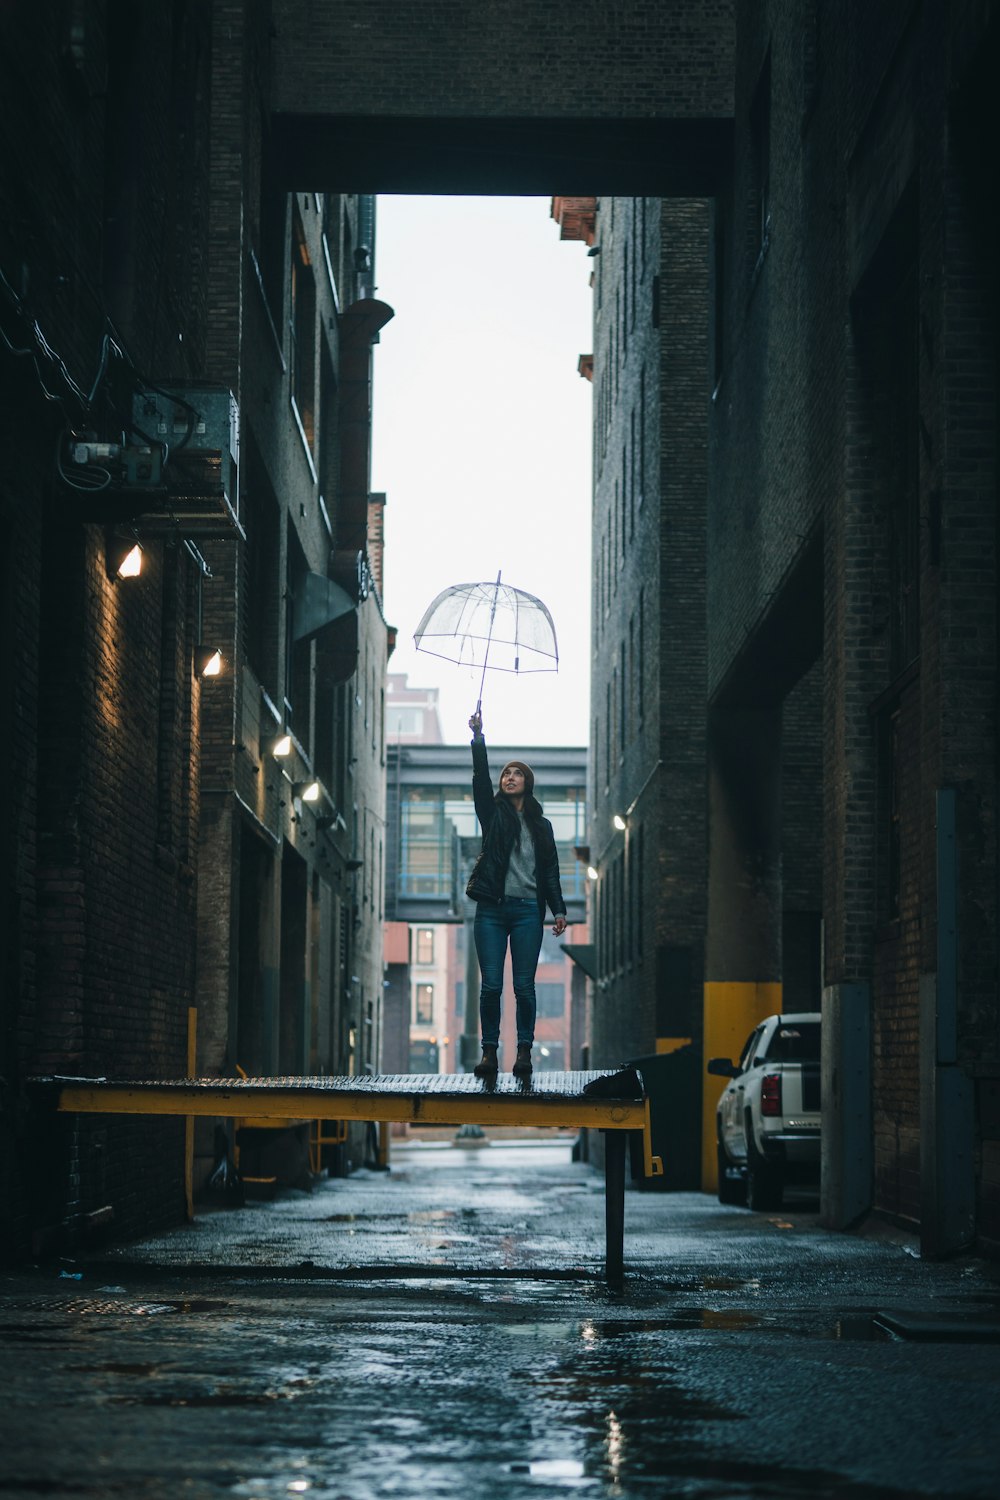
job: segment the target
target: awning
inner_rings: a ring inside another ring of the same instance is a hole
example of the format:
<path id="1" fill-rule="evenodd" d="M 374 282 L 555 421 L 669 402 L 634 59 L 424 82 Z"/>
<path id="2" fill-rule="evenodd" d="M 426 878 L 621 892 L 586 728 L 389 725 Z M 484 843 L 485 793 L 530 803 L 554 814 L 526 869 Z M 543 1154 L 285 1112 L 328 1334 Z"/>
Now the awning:
<path id="1" fill-rule="evenodd" d="M 587 976 L 593 980 L 597 980 L 597 956 L 595 944 L 572 944 L 564 943 L 560 945 L 565 953 L 582 969 Z"/>

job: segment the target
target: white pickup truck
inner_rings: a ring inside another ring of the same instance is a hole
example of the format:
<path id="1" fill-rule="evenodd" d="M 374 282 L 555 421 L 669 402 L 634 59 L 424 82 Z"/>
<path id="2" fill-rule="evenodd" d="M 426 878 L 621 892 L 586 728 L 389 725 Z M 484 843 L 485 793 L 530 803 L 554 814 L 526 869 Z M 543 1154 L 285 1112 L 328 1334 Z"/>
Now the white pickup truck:
<path id="1" fill-rule="evenodd" d="M 707 1073 L 730 1079 L 719 1100 L 717 1115 L 718 1201 L 730 1204 L 745 1201 L 753 1211 L 780 1208 L 786 1184 L 818 1185 L 820 1166 L 820 1013 L 773 1014 L 760 1022 L 748 1038 L 737 1064 L 723 1057 L 709 1060 Z"/>

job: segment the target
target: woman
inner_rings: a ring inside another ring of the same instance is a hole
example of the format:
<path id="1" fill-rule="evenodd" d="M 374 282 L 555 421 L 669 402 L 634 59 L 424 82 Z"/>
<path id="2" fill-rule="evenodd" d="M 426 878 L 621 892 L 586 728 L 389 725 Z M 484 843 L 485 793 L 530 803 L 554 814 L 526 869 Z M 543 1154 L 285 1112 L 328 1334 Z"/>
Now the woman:
<path id="1" fill-rule="evenodd" d="M 557 937 L 565 931 L 567 922 L 553 831 L 533 793 L 534 776 L 529 766 L 517 759 L 507 763 L 500 774 L 500 789 L 494 796 L 480 712 L 471 716 L 474 803 L 483 833 L 483 843 L 466 892 L 477 904 L 474 935 L 482 979 L 480 1002 L 483 1058 L 473 1071 L 478 1078 L 496 1078 L 503 973 L 508 943 L 510 947 L 517 1022 L 517 1054 L 512 1071 L 522 1081 L 532 1074 L 531 1052 L 536 1014 L 535 973 L 541 945 L 545 907 L 547 903 L 554 917 L 553 932 Z"/>

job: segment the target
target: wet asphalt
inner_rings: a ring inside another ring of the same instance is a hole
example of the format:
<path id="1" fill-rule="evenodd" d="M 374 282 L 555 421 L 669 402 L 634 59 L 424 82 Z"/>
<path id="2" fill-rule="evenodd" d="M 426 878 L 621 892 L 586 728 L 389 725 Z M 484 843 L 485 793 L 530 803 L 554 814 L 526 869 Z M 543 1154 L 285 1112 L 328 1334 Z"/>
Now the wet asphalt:
<path id="1" fill-rule="evenodd" d="M 603 1286 L 603 1177 L 572 1159 L 568 1144 L 496 1142 L 482 1149 L 440 1143 L 394 1146 L 390 1173 L 363 1172 L 239 1209 L 203 1209 L 193 1225 L 134 1244 L 0 1277 L 0 1360 L 6 1393 L 0 1407 L 0 1496 L 277 1497 L 481 1497 L 784 1497 L 997 1496 L 1000 1492 L 1000 1288 L 996 1267 L 973 1257 L 932 1264 L 903 1233 L 831 1234 L 818 1227 L 817 1204 L 803 1196 L 770 1216 L 722 1206 L 703 1194 L 627 1191 L 624 1290 Z"/>

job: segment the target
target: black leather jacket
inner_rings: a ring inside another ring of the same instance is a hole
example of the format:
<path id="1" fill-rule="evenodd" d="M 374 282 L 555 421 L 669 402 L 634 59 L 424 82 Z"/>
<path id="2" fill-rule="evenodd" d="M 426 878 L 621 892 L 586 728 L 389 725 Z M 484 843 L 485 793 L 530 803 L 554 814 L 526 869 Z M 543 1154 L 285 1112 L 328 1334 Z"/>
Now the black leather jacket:
<path id="1" fill-rule="evenodd" d="M 483 833 L 483 844 L 466 891 L 472 900 L 497 903 L 502 900 L 512 844 L 498 818 L 485 741 L 481 735 L 472 739 L 473 791 L 475 808 Z M 557 851 L 551 823 L 543 817 L 541 833 L 536 844 L 536 879 L 540 916 L 543 921 L 546 903 L 554 916 L 566 913 L 566 905 L 561 889 Z"/>

